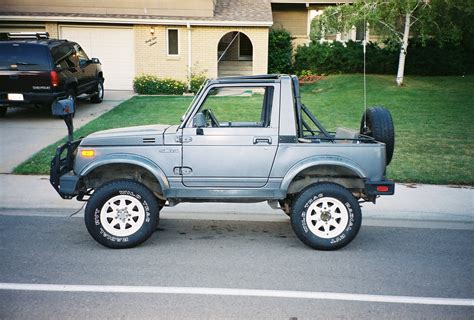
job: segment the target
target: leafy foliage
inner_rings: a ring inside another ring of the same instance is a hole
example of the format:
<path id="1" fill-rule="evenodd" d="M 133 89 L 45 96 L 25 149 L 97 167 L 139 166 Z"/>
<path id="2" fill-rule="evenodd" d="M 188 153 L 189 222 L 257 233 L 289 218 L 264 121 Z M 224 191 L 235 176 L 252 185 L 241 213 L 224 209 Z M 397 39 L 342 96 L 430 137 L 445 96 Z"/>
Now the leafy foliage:
<path id="1" fill-rule="evenodd" d="M 345 44 L 339 42 L 329 43 L 323 43 L 313 42 L 306 46 L 297 47 L 293 69 L 300 75 L 305 69 L 318 74 L 363 73 L 363 54 L 362 43 L 350 41 Z M 473 74 L 474 70 L 472 66 L 472 55 L 469 50 L 461 46 L 439 47 L 435 42 L 429 41 L 413 40 L 407 50 L 411 56 L 406 63 L 405 70 L 406 74 L 415 75 L 454 75 Z M 398 45 L 385 45 L 381 47 L 375 43 L 369 42 L 367 46 L 366 71 L 373 74 L 394 74 L 397 69 L 399 49 Z"/>
<path id="2" fill-rule="evenodd" d="M 186 91 L 187 87 L 186 83 L 181 81 L 168 78 L 162 79 L 156 76 L 152 75 L 141 75 L 136 77 L 135 76 L 133 83 L 134 91 L 140 94 L 162 94 L 181 95 Z"/>
<path id="3" fill-rule="evenodd" d="M 204 74 L 193 74 L 191 77 L 190 86 L 190 90 L 192 93 L 196 93 L 198 92 L 200 88 L 207 79 L 206 75 Z"/>
<path id="4" fill-rule="evenodd" d="M 268 58 L 268 67 L 269 73 L 291 73 L 292 69 L 292 55 L 293 51 L 292 42 L 292 37 L 289 31 L 282 29 L 271 29 L 269 33 Z"/>

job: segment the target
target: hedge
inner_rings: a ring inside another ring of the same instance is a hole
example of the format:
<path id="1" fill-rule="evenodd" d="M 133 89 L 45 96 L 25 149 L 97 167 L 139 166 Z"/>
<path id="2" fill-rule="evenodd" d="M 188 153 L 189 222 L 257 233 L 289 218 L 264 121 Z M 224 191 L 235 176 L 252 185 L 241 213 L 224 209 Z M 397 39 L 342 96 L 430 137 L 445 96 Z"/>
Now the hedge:
<path id="1" fill-rule="evenodd" d="M 326 43 L 313 42 L 308 45 L 298 47 L 295 54 L 294 69 L 297 73 L 303 70 L 309 70 L 314 73 L 320 74 L 343 73 L 359 73 L 363 71 L 363 51 L 361 42 L 350 41 L 344 44 L 340 42 Z M 441 48 L 433 43 L 424 43 L 414 41 L 408 46 L 405 70 L 405 74 L 416 75 L 458 75 L 474 73 L 473 66 L 471 62 L 472 53 L 460 46 Z M 367 43 L 366 72 L 377 74 L 393 74 L 397 71 L 399 55 L 399 49 L 395 46 L 388 46 L 381 47 L 374 43 Z"/>

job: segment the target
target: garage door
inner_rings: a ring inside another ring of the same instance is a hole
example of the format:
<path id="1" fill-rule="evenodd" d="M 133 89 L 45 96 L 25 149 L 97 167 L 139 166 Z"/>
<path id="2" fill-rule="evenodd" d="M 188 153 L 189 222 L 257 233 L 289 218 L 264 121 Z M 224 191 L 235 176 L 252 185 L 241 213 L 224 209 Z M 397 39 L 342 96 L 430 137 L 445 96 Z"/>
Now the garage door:
<path id="1" fill-rule="evenodd" d="M 84 27 L 60 26 L 61 38 L 79 43 L 86 52 L 90 58 L 95 57 L 100 59 L 105 79 L 105 88 L 115 90 L 132 90 L 132 85 L 134 74 L 134 40 L 133 29 L 129 28 L 114 28 L 95 26 L 97 27 Z"/>

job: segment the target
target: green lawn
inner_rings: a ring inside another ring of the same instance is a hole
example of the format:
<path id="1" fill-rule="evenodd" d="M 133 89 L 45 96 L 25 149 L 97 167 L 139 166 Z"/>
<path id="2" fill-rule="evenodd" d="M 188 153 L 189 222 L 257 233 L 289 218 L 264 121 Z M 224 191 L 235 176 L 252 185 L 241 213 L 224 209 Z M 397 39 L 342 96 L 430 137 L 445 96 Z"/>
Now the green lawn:
<path id="1" fill-rule="evenodd" d="M 460 77 L 407 77 L 405 86 L 399 88 L 394 85 L 394 76 L 370 75 L 368 79 L 368 105 L 382 105 L 390 109 L 395 124 L 396 136 L 396 144 L 394 157 L 388 169 L 389 177 L 399 182 L 415 182 L 441 184 L 459 184 L 474 185 L 474 76 Z M 314 84 L 301 86 L 302 100 L 316 115 L 328 129 L 333 130 L 338 126 L 358 128 L 363 110 L 363 90 L 362 75 L 335 75 Z M 95 131 L 128 125 L 137 125 L 159 123 L 176 124 L 192 99 L 189 97 L 134 97 L 106 114 L 86 125 L 75 133 L 76 137 L 83 136 Z M 48 174 L 50 160 L 54 152 L 55 147 L 62 142 L 57 142 L 43 150 L 15 169 L 15 173 L 24 174 Z"/>

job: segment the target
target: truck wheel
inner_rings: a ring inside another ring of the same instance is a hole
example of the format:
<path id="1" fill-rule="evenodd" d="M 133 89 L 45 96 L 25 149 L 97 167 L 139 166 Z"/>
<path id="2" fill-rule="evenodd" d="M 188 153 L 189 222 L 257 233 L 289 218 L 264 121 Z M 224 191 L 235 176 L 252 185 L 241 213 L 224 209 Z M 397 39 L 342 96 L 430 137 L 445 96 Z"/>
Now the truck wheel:
<path id="1" fill-rule="evenodd" d="M 332 183 L 313 184 L 303 190 L 295 199 L 293 203 L 293 211 L 291 215 L 291 224 L 295 233 L 302 242 L 315 249 L 324 250 L 335 250 L 343 247 L 350 243 L 355 237 L 360 229 L 362 217 L 359 204 L 349 191 L 343 187 Z"/>
<path id="2" fill-rule="evenodd" d="M 157 225 L 159 207 L 156 199 L 152 192 L 143 185 L 135 181 L 129 180 L 115 180 L 104 185 L 95 191 L 88 202 L 85 211 L 85 222 L 87 229 L 92 237 L 101 244 L 110 248 L 129 248 L 137 246 L 149 238 L 155 230 Z"/>
<path id="3" fill-rule="evenodd" d="M 394 127 L 391 115 L 389 111 L 385 108 L 381 107 L 373 107 L 366 110 L 361 120 L 360 133 L 374 138 L 377 141 L 385 143 L 386 147 L 386 165 L 389 165 L 392 159 L 394 150 L 395 138 L 395 134 Z M 363 125 L 366 120 L 366 126 Z"/>
<path id="4" fill-rule="evenodd" d="M 104 90 L 103 79 L 98 79 L 98 81 L 96 89 L 90 99 L 92 103 L 101 103 L 103 100 L 104 94 Z"/>
<path id="5" fill-rule="evenodd" d="M 7 112 L 7 107 L 0 107 L 0 118 L 5 116 Z"/>

